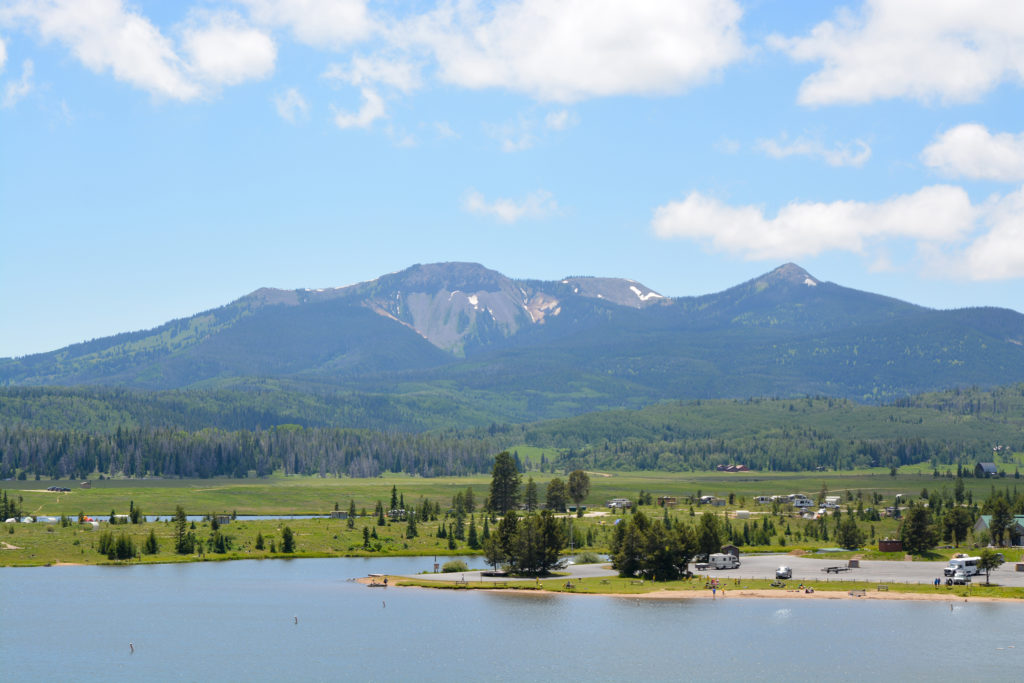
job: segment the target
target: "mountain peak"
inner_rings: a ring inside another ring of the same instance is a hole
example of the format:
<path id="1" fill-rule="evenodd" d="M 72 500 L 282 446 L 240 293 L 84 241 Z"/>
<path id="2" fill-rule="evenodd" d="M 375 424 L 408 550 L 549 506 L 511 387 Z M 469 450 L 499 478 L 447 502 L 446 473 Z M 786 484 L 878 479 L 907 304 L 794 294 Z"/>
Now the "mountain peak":
<path id="1" fill-rule="evenodd" d="M 768 285 L 776 283 L 782 283 L 794 285 L 801 285 L 813 287 L 818 285 L 819 281 L 804 269 L 795 263 L 790 262 L 782 265 L 758 279 L 761 282 Z"/>

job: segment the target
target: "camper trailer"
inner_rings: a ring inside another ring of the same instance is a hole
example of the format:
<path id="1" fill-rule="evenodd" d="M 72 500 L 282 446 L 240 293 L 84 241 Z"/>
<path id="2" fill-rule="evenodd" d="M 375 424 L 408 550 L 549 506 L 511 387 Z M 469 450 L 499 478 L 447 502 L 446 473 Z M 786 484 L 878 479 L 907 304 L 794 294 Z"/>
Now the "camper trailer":
<path id="1" fill-rule="evenodd" d="M 698 570 L 709 569 L 732 569 L 740 567 L 740 561 L 737 556 L 727 553 L 714 553 L 709 555 L 707 563 L 699 563 L 695 566 Z"/>

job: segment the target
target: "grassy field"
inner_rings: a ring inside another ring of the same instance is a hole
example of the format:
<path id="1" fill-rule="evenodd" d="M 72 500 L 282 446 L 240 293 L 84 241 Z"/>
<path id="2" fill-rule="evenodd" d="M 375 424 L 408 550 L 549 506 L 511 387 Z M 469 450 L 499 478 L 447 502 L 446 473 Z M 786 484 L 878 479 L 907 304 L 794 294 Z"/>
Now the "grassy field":
<path id="1" fill-rule="evenodd" d="M 443 514 L 456 493 L 471 488 L 479 505 L 487 494 L 491 477 L 425 478 L 393 474 L 371 479 L 327 478 L 277 475 L 260 479 L 118 479 L 92 480 L 92 489 L 73 488 L 70 493 L 45 492 L 46 486 L 69 486 L 77 482 L 25 481 L 2 482 L 9 496 L 19 497 L 26 514 L 52 516 L 86 514 L 105 521 L 112 512 L 127 514 L 132 505 L 148 515 L 171 516 L 179 504 L 191 515 L 221 514 L 270 515 L 326 514 L 336 506 L 345 511 L 354 500 L 357 511 L 367 510 L 371 514 L 378 500 L 388 506 L 393 486 L 409 507 L 418 506 L 423 498 L 439 504 Z M 737 508 L 751 511 L 750 523 L 770 516 L 776 529 L 769 545 L 743 548 L 743 552 L 827 548 L 835 545 L 826 539 L 810 538 L 804 533 L 812 523 L 754 503 L 753 496 L 803 492 L 814 498 L 823 486 L 846 501 L 860 493 L 866 507 L 891 505 L 896 493 L 915 499 L 924 487 L 932 491 L 951 490 L 955 480 L 924 473 L 898 473 L 894 478 L 884 469 L 850 472 L 788 473 L 667 473 L 663 472 L 591 473 L 591 490 L 585 504 L 605 515 L 574 520 L 576 536 L 590 536 L 595 551 L 605 550 L 617 513 L 608 513 L 603 503 L 613 497 L 637 498 L 640 491 L 683 498 L 700 493 L 734 499 L 726 508 L 695 507 L 694 515 L 709 513 L 734 515 Z M 435 538 L 438 522 L 420 523 L 420 538 L 405 541 L 405 523 L 377 528 L 373 518 L 358 520 L 354 531 L 338 520 L 286 520 L 299 537 L 299 556 L 448 553 L 447 540 Z M 57 525 L 6 524 L 0 527 L 0 540 L 20 549 L 0 549 L 0 565 L 36 565 L 57 562 L 108 562 L 94 549 L 97 532 Z M 206 554 L 204 559 L 234 559 L 270 556 L 269 550 L 257 551 L 254 546 L 257 533 L 280 539 L 281 521 L 236 521 L 223 531 L 235 537 L 234 548 L 224 555 Z M 172 562 L 199 559 L 171 553 L 170 524 L 159 522 L 140 526 L 111 526 L 113 532 L 127 531 L 139 547 L 151 528 L 155 529 L 162 549 L 157 555 L 140 557 L 141 561 Z M 891 559 L 871 549 L 877 539 L 897 536 L 899 521 L 884 519 L 862 525 L 870 548 L 860 552 L 867 559 Z M 964 479 L 966 487 L 977 502 L 988 496 L 993 486 L 1015 488 L 1018 482 L 1013 477 L 993 480 Z M 362 548 L 362 526 L 378 530 L 380 545 L 372 553 Z M 669 513 L 673 518 L 694 521 L 685 502 Z M 530 472 L 542 492 L 553 473 Z M 651 516 L 662 517 L 665 510 L 651 506 L 644 510 Z M 206 538 L 211 531 L 200 524 L 197 535 Z M 477 532 L 482 532 L 483 518 L 476 514 Z M 1007 560 L 1017 560 L 1020 551 L 1010 551 Z M 452 552 L 467 553 L 464 541 Z M 735 528 L 742 528 L 747 520 L 732 520 Z M 936 551 L 935 560 L 954 551 Z M 785 546 L 778 540 L 788 530 Z M 529 459 L 539 458 L 539 453 L 529 452 Z M 876 493 L 883 499 L 871 502 Z"/>

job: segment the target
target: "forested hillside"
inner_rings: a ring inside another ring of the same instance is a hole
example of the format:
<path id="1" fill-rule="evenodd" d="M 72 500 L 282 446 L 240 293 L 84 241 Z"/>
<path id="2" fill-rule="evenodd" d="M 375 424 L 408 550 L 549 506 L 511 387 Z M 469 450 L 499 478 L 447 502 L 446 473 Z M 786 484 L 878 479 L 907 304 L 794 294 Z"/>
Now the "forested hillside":
<path id="1" fill-rule="evenodd" d="M 112 476 L 257 476 L 275 472 L 367 477 L 386 471 L 432 476 L 489 471 L 494 453 L 521 444 L 552 449 L 542 465 L 549 470 L 593 469 L 703 471 L 724 464 L 741 464 L 760 471 L 804 471 L 822 467 L 837 469 L 928 463 L 938 465 L 994 460 L 1014 470 L 1013 452 L 1024 452 L 1024 383 L 987 391 L 975 388 L 915 396 L 890 405 L 873 406 L 832 398 L 766 399 L 667 402 L 639 410 L 615 410 L 525 425 L 495 423 L 462 429 L 446 427 L 433 430 L 357 429 L 297 424 L 285 418 L 302 405 L 255 413 L 268 423 L 250 429 L 202 424 L 205 418 L 216 417 L 226 423 L 252 418 L 243 401 L 236 405 L 215 393 L 138 395 L 120 390 L 10 390 L 0 393 L 0 478 L 37 475 L 79 478 L 97 472 Z M 373 413 L 377 406 L 354 399 L 341 407 Z M 537 467 L 542 463 L 523 461 L 523 467 Z"/>

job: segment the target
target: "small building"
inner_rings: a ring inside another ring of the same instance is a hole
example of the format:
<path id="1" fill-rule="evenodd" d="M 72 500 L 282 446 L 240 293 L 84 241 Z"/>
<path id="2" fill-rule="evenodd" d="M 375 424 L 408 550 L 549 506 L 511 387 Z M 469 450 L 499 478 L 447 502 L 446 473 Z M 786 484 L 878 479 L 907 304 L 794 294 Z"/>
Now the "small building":
<path id="1" fill-rule="evenodd" d="M 675 507 L 678 503 L 677 497 L 673 496 L 660 496 L 657 500 L 658 506 L 663 507 Z"/>
<path id="2" fill-rule="evenodd" d="M 228 514 L 217 514 L 212 517 L 217 523 L 218 525 L 229 524 L 232 520 L 232 516 Z"/>
<path id="3" fill-rule="evenodd" d="M 733 516 L 737 519 L 750 519 L 750 512 L 746 510 L 737 510 Z"/>
<path id="4" fill-rule="evenodd" d="M 567 511 L 571 513 L 575 513 L 579 511 L 586 511 L 587 507 L 586 505 L 579 505 L 578 507 L 574 504 L 569 504 L 567 507 Z"/>
<path id="5" fill-rule="evenodd" d="M 89 481 L 82 481 L 80 485 L 82 489 L 91 489 L 91 482 Z"/>
<path id="6" fill-rule="evenodd" d="M 724 554 L 729 554 L 733 556 L 738 558 L 740 554 L 739 548 L 733 544 L 722 545 L 720 552 Z"/>
<path id="7" fill-rule="evenodd" d="M 407 511 L 404 509 L 393 509 L 388 512 L 388 518 L 392 521 L 404 521 L 407 516 Z"/>
<path id="8" fill-rule="evenodd" d="M 726 500 L 721 498 L 714 497 L 710 502 L 710 505 L 718 507 L 726 505 Z"/>
<path id="9" fill-rule="evenodd" d="M 605 505 L 609 508 L 616 509 L 627 509 L 631 508 L 633 504 L 632 504 L 631 500 L 624 498 L 613 498 Z"/>
<path id="10" fill-rule="evenodd" d="M 1011 545 L 1016 546 L 1024 544 L 1024 515 L 1015 515 L 1012 522 L 1007 530 L 1009 536 L 1004 536 L 1004 540 L 1008 540 Z M 984 531 L 991 533 L 991 515 L 981 515 L 972 530 L 976 533 Z"/>
<path id="11" fill-rule="evenodd" d="M 765 496 L 756 496 L 754 499 L 755 503 L 761 505 L 765 505 L 770 504 L 773 500 L 777 498 L 777 496 Z"/>
<path id="12" fill-rule="evenodd" d="M 891 539 L 887 538 L 885 539 L 880 539 L 878 543 L 878 548 L 880 552 L 903 552 L 903 544 L 901 539 Z"/>
<path id="13" fill-rule="evenodd" d="M 344 520 L 348 518 L 348 511 L 334 510 L 330 512 L 330 518 L 333 519 Z"/>
<path id="14" fill-rule="evenodd" d="M 995 463 L 989 462 L 977 462 L 975 469 L 975 478 L 983 478 L 999 476 L 999 470 Z"/>

